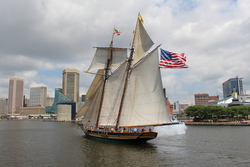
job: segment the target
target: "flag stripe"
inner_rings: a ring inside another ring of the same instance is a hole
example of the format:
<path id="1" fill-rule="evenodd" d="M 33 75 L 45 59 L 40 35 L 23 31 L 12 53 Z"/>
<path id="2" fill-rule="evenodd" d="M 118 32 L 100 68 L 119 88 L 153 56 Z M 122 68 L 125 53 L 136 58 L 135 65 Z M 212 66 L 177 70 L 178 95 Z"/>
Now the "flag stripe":
<path id="1" fill-rule="evenodd" d="M 159 68 L 188 68 L 187 64 L 186 63 L 186 57 L 185 53 L 175 53 L 171 52 L 161 49 L 161 57 L 159 65 Z"/>

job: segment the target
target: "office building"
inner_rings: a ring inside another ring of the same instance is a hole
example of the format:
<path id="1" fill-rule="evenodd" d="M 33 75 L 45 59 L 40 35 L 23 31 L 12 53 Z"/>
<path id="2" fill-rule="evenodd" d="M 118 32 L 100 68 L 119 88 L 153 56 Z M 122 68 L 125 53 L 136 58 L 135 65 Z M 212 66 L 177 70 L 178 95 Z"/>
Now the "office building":
<path id="1" fill-rule="evenodd" d="M 0 115 L 5 115 L 7 112 L 7 102 L 8 100 L 4 98 L 0 98 Z"/>
<path id="2" fill-rule="evenodd" d="M 16 78 L 10 78 L 9 81 L 9 85 L 8 102 L 8 114 L 11 115 L 19 115 L 20 113 L 20 107 L 23 107 L 24 91 L 24 79 Z"/>
<path id="3" fill-rule="evenodd" d="M 244 78 L 239 78 L 238 76 L 234 78 L 231 78 L 223 83 L 222 85 L 223 89 L 223 97 L 225 98 L 231 96 L 233 92 L 235 92 L 239 95 L 243 95 L 243 83 L 242 79 Z"/>
<path id="4" fill-rule="evenodd" d="M 47 87 L 43 86 L 39 87 L 34 87 L 30 88 L 30 104 L 28 105 L 33 106 L 38 106 L 45 107 L 46 105 L 47 91 Z"/>
<path id="5" fill-rule="evenodd" d="M 33 114 L 41 115 L 46 114 L 45 111 L 45 107 L 37 106 L 30 106 L 28 107 L 21 107 L 21 115 L 23 116 L 27 116 Z"/>
<path id="6" fill-rule="evenodd" d="M 194 95 L 195 101 L 195 105 L 206 105 L 204 106 L 209 105 L 216 105 L 219 100 L 219 96 L 218 95 L 216 96 L 209 96 L 209 94 L 205 93 L 201 93 L 203 94 L 196 94 Z"/>
<path id="7" fill-rule="evenodd" d="M 54 101 L 54 97 L 49 97 L 49 95 L 46 99 L 46 106 L 52 106 L 52 105 Z"/>
<path id="8" fill-rule="evenodd" d="M 62 93 L 68 97 L 75 102 L 79 102 L 79 86 L 80 72 L 78 70 L 74 69 L 65 69 L 63 72 L 63 76 L 62 89 Z"/>
<path id="9" fill-rule="evenodd" d="M 180 106 L 179 101 L 177 101 L 173 103 L 173 114 L 176 114 L 174 115 L 179 114 L 180 114 Z"/>

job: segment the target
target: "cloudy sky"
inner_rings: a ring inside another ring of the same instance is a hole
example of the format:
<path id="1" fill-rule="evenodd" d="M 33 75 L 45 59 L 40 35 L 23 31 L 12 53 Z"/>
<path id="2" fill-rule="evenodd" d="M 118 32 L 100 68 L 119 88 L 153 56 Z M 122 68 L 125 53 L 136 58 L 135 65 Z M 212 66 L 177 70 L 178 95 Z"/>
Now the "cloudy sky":
<path id="1" fill-rule="evenodd" d="M 194 94 L 201 93 L 207 93 L 211 95 L 218 95 L 222 99 L 222 83 L 230 78 L 243 77 L 243 84 L 245 92 L 250 94 L 250 64 L 248 59 L 250 51 L 250 2 L 246 0 L 133 0 L 21 0 L 0 0 L 0 98 L 8 98 L 8 88 L 9 78 L 16 77 L 25 79 L 25 96 L 29 98 L 30 87 L 44 85 L 48 87 L 48 95 L 53 97 L 55 88 L 62 84 L 62 70 L 69 68 L 75 68 L 81 72 L 80 93 L 86 93 L 93 76 L 85 73 L 91 61 L 96 46 L 108 46 L 110 42 L 113 28 L 120 30 L 122 35 L 115 38 L 114 45 L 121 47 L 129 47 L 132 39 L 132 34 L 139 11 L 143 17 L 145 27 L 156 45 L 162 44 L 161 48 L 173 52 L 186 53 L 189 69 L 162 69 L 163 84 L 167 91 L 167 96 L 170 102 L 178 101 L 181 103 L 194 104 Z"/>

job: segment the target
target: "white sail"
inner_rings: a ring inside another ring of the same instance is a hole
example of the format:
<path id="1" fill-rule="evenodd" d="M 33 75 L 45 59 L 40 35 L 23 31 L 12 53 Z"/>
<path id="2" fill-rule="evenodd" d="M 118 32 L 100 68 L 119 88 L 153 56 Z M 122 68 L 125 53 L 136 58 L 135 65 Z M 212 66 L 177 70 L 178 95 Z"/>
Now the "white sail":
<path id="1" fill-rule="evenodd" d="M 118 114 L 119 109 L 121 102 L 121 98 L 123 90 L 125 78 L 125 74 L 128 62 L 125 62 L 109 77 L 106 83 L 104 96 L 101 113 L 100 116 L 99 125 L 102 125 L 115 126 Z"/>
<path id="2" fill-rule="evenodd" d="M 76 117 L 79 118 L 83 116 L 84 114 L 83 122 L 91 126 L 95 126 L 97 121 L 98 113 L 100 106 L 95 104 L 100 104 L 102 95 L 103 81 L 103 76 L 104 70 L 102 69 L 100 70 L 98 70 L 98 72 L 95 77 L 86 95 L 87 99 L 87 100 L 79 112 Z"/>
<path id="3" fill-rule="evenodd" d="M 154 43 L 153 42 L 146 31 L 144 27 L 139 19 L 137 19 L 137 23 L 135 31 L 134 38 L 132 46 L 135 49 L 134 52 L 133 60 L 134 58 L 133 64 L 137 62 L 146 55 L 147 51 L 152 47 Z"/>
<path id="4" fill-rule="evenodd" d="M 86 71 L 91 71 L 101 69 L 105 69 L 110 49 L 111 49 L 110 47 L 97 47 L 97 49 L 91 64 L 88 70 Z M 112 48 L 112 56 L 112 61 L 109 68 L 112 70 L 115 70 L 126 60 L 127 56 L 127 48 Z"/>
<path id="5" fill-rule="evenodd" d="M 84 116 L 84 115 L 88 109 L 91 102 L 91 100 L 93 96 L 93 94 L 95 94 L 98 88 L 99 90 L 101 86 L 100 86 L 103 82 L 103 77 L 104 71 L 103 69 L 99 69 L 94 79 L 91 84 L 90 89 L 89 87 L 88 91 L 86 95 L 86 98 L 90 100 L 87 100 L 83 106 L 79 111 L 76 116 L 76 118 L 80 118 Z"/>
<path id="6" fill-rule="evenodd" d="M 88 98 L 92 96 L 93 92 L 95 92 L 98 87 L 99 87 L 99 84 L 101 84 L 103 80 L 104 70 L 105 69 L 99 69 L 95 77 L 90 86 L 86 95 L 86 98 Z"/>
<path id="7" fill-rule="evenodd" d="M 158 50 L 156 49 L 148 55 L 139 63 L 135 65 L 132 70 L 129 78 L 128 85 L 124 102 L 121 114 L 119 126 L 137 126 L 158 125 L 167 123 L 171 123 L 166 106 L 166 100 L 164 96 L 162 84 L 161 79 L 160 70 L 158 67 L 159 62 L 158 57 Z"/>
<path id="8" fill-rule="evenodd" d="M 101 85 L 100 83 L 97 88 L 93 93 L 91 97 L 89 98 L 85 104 L 84 103 L 83 109 L 86 110 L 85 114 L 83 118 L 82 123 L 89 126 L 94 126 L 95 128 L 96 124 L 99 110 L 101 101 L 102 93 L 103 81 Z"/>

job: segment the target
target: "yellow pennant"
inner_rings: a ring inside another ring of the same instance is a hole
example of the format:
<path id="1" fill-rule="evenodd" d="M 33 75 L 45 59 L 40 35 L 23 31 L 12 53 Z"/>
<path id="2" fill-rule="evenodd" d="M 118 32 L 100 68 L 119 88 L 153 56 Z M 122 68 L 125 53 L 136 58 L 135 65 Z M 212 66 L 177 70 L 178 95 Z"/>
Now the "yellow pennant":
<path id="1" fill-rule="evenodd" d="M 144 23 L 144 21 L 140 13 L 139 12 L 138 17 L 139 19 L 142 24 Z"/>

